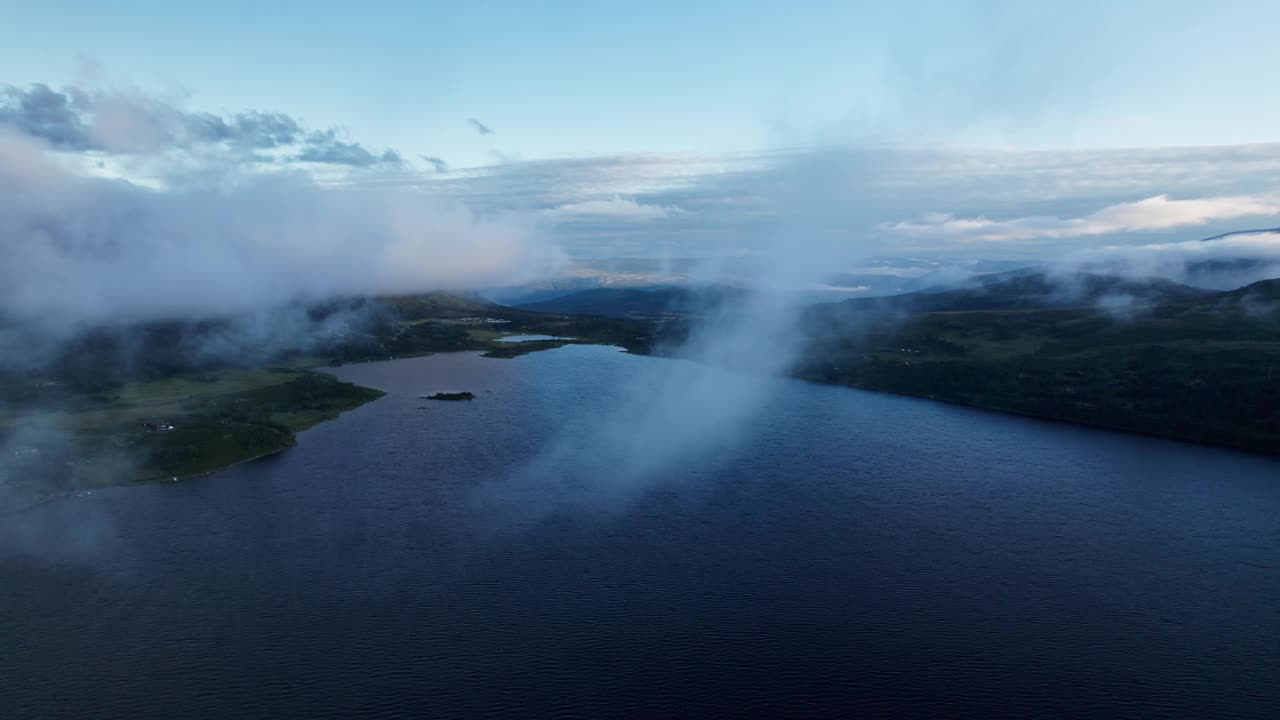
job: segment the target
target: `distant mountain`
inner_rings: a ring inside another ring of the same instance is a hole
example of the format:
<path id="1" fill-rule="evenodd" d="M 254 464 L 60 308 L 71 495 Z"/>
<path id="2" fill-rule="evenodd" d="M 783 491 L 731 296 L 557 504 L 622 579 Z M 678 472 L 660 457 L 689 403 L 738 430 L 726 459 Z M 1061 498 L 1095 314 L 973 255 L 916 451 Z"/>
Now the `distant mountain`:
<path id="1" fill-rule="evenodd" d="M 1188 285 L 1218 290 L 1230 290 L 1267 279 L 1280 278 L 1280 258 L 1237 257 L 1239 258 L 1218 258 L 1187 263 L 1181 277 Z"/>
<path id="2" fill-rule="evenodd" d="M 1276 309 L 1280 309 L 1280 279 L 1270 279 L 1253 283 L 1244 287 L 1222 294 L 1218 297 L 1248 302 L 1271 303 L 1277 303 Z"/>
<path id="3" fill-rule="evenodd" d="M 1053 274 L 1025 269 L 980 276 L 957 284 L 927 288 L 919 291 L 886 297 L 859 298 L 814 308 L 819 315 L 834 313 L 916 313 L 1046 309 L 1123 303 L 1147 305 L 1196 300 L 1212 293 L 1160 278 L 1133 278 L 1085 273 Z"/>
<path id="4" fill-rule="evenodd" d="M 982 309 L 986 307 L 1057 307 L 1095 304 L 1108 298 L 1123 297 L 1147 304 L 1183 301 L 1205 296 L 1207 291 L 1157 277 L 1135 277 L 1089 273 L 1048 273 L 1036 270 L 1023 269 L 981 276 L 958 284 L 928 288 L 917 293 L 929 304 L 956 309 Z"/>
<path id="5" fill-rule="evenodd" d="M 706 284 L 752 286 L 769 277 L 768 264 L 760 258 L 739 257 L 701 258 L 599 258 L 575 260 L 559 277 L 517 286 L 484 289 L 482 295 L 494 302 L 510 306 L 527 306 L 596 288 L 652 288 Z M 853 296 L 866 297 L 900 294 L 985 274 L 1012 270 L 1027 266 L 1025 262 L 983 260 L 945 261 L 915 258 L 878 257 L 868 259 L 857 267 L 834 270 L 807 287 L 794 289 L 813 302 L 830 302 Z"/>
<path id="6" fill-rule="evenodd" d="M 511 306 L 516 306 L 544 301 L 587 290 L 603 287 L 607 285 L 601 277 L 570 277 L 519 286 L 488 289 L 483 292 L 484 296 L 496 303 Z"/>
<path id="7" fill-rule="evenodd" d="M 390 306 L 402 320 L 417 320 L 425 318 L 458 318 L 487 315 L 503 307 L 475 293 L 455 292 L 429 292 L 418 294 L 377 298 L 374 302 Z"/>
<path id="8" fill-rule="evenodd" d="M 724 286 L 688 285 L 633 288 L 600 288 L 578 292 L 542 301 L 516 306 L 524 310 L 562 314 L 578 314 L 641 318 L 657 318 L 670 315 L 698 315 L 744 295 L 745 290 Z"/>
<path id="9" fill-rule="evenodd" d="M 510 306 L 514 306 L 540 302 L 582 291 L 600 288 L 630 288 L 680 285 L 688 282 L 687 272 L 694 260 L 673 260 L 665 262 L 639 259 L 609 259 L 577 262 L 560 277 L 524 285 L 487 289 L 482 294 L 495 302 Z"/>
<path id="10" fill-rule="evenodd" d="M 1065 276 L 1029 272 L 982 279 L 961 288 L 940 288 L 888 298 L 856 300 L 810 308 L 803 330 L 807 339 L 794 373 L 807 379 L 925 397 L 1004 411 L 1273 453 L 1280 452 L 1280 280 L 1266 280 L 1226 292 L 1203 291 L 1167 281 L 1089 274 Z"/>
<path id="11" fill-rule="evenodd" d="M 815 305 L 815 312 L 863 313 L 913 313 L 1055 308 L 1100 305 L 1151 305 L 1192 300 L 1208 296 L 1210 292 L 1159 278 L 1134 278 L 1084 273 L 1048 274 L 1031 268 L 974 277 L 959 283 L 935 286 L 908 293 L 877 297 L 863 297 Z M 517 306 L 524 310 L 563 314 L 585 314 L 617 317 L 654 318 L 676 315 L 697 315 L 746 295 L 746 290 L 725 286 L 669 285 L 637 288 L 596 288 Z"/>

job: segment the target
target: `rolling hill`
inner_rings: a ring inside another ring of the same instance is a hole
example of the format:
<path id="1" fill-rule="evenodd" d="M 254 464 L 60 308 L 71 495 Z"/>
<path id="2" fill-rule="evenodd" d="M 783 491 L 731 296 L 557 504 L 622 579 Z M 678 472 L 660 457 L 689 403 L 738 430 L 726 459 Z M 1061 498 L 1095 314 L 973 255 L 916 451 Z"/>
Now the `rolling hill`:
<path id="1" fill-rule="evenodd" d="M 578 292 L 538 302 L 518 306 L 518 309 L 548 313 L 594 315 L 648 319 L 657 319 L 672 316 L 695 316 L 745 295 L 746 291 L 728 286 L 668 286 L 636 288 L 600 288 Z"/>

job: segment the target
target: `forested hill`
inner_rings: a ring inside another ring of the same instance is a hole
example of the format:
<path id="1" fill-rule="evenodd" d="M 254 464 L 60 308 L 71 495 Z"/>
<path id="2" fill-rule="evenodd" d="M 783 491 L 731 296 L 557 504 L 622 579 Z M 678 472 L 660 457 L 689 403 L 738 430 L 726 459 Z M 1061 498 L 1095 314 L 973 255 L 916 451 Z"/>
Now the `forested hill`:
<path id="1" fill-rule="evenodd" d="M 1047 273 L 1028 269 L 980 276 L 958 284 L 939 286 L 905 294 L 871 298 L 857 298 L 816 307 L 819 313 L 824 310 L 835 313 L 889 312 L 904 313 L 1060 308 L 1124 302 L 1148 305 L 1180 302 L 1209 296 L 1213 292 L 1180 284 L 1161 278 L 1137 278 L 1087 273 Z"/>
<path id="2" fill-rule="evenodd" d="M 795 373 L 808 379 L 920 396 L 1011 412 L 1274 453 L 1280 451 L 1280 280 L 1266 280 L 1227 292 L 1201 291 L 1170 283 L 1088 277 L 1074 286 L 1079 291 L 1061 296 L 1034 275 L 991 283 L 981 288 L 899 296 L 880 303 L 854 301 L 810 308 L 804 317 L 808 339 Z"/>
<path id="3" fill-rule="evenodd" d="M 674 316 L 699 315 L 722 305 L 742 298 L 747 292 L 739 288 L 717 285 L 700 286 L 696 285 L 679 286 L 665 285 L 639 288 L 601 288 L 572 293 L 559 297 L 519 306 L 519 309 L 550 313 L 595 315 L 652 319 Z"/>

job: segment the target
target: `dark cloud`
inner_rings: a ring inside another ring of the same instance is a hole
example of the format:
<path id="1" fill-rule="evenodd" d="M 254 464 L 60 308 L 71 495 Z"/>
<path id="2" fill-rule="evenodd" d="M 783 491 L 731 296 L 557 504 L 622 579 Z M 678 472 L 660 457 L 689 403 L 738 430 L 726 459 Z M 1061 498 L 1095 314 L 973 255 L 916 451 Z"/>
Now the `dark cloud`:
<path id="1" fill-rule="evenodd" d="M 75 151 L 141 152 L 219 144 L 260 162 L 270 159 L 261 153 L 288 148 L 298 148 L 291 160 L 361 167 L 404 164 L 402 158 L 393 149 L 376 154 L 360 144 L 340 139 L 336 129 L 308 132 L 298 120 L 288 114 L 252 110 L 225 116 L 206 112 L 187 112 L 157 99 L 116 91 L 87 91 L 72 86 L 58 92 L 41 83 L 26 87 L 0 86 L 0 126 L 10 126 L 27 135 L 40 138 L 56 148 Z"/>
<path id="2" fill-rule="evenodd" d="M 303 130 L 295 119 L 286 114 L 250 111 L 236 114 L 228 121 L 220 117 L 204 113 L 187 115 L 188 124 L 196 136 L 211 142 L 228 142 L 245 148 L 268 149 L 296 144 L 303 135 Z"/>
<path id="3" fill-rule="evenodd" d="M 467 122 L 481 135 L 492 135 L 497 134 L 493 130 L 475 118 L 469 118 Z"/>
<path id="4" fill-rule="evenodd" d="M 390 187 L 375 189 L 323 185 L 302 172 L 233 175 L 235 182 L 201 181 L 158 190 L 120 180 L 77 175 L 50 152 L 46 144 L 17 133 L 0 133 L 0 344 L 0 368 L 29 328 L 31 336 L 67 336 L 88 325 L 158 319 L 219 317 L 336 297 L 403 293 L 527 282 L 549 272 L 559 264 L 560 253 L 516 218 L 480 218 L 459 204 L 413 190 Z"/>
<path id="5" fill-rule="evenodd" d="M 403 165 L 403 160 L 394 150 L 387 150 L 380 155 L 376 155 L 357 143 L 345 142 L 339 139 L 334 129 L 312 133 L 304 139 L 302 150 L 293 158 L 297 161 L 363 167 L 383 164 L 396 166 Z"/>
<path id="6" fill-rule="evenodd" d="M 77 94 L 56 92 L 43 84 L 33 84 L 25 90 L 14 86 L 4 86 L 0 93 L 0 125 L 12 126 L 29 135 L 41 138 L 58 148 L 80 150 L 91 149 L 93 145 L 88 128 L 82 120 L 76 101 L 81 96 Z"/>
<path id="7" fill-rule="evenodd" d="M 419 155 L 420 158 L 431 165 L 436 173 L 447 173 L 449 169 L 447 163 L 442 158 L 435 156 Z"/>

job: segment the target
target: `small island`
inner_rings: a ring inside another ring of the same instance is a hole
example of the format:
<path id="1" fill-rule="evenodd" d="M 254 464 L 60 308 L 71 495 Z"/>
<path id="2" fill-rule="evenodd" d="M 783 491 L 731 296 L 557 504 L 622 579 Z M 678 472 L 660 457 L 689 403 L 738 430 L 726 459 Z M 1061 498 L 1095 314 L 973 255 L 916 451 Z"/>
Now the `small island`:
<path id="1" fill-rule="evenodd" d="M 472 400 L 476 397 L 472 392 L 463 392 L 454 393 L 438 393 L 422 397 L 429 400 L 454 401 Z"/>

